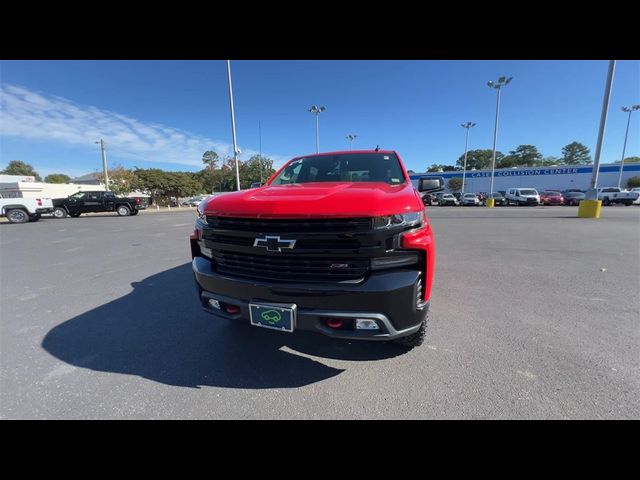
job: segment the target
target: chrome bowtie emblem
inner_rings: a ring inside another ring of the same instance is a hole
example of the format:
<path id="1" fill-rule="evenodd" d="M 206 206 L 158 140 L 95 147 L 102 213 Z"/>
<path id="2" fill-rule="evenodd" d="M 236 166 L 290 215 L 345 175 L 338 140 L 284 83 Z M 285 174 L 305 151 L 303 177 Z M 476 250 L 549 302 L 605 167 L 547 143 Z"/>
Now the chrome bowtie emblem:
<path id="1" fill-rule="evenodd" d="M 278 236 L 266 236 L 262 238 L 256 238 L 253 245 L 255 247 L 266 248 L 270 252 L 280 252 L 284 249 L 293 249 L 296 242 L 296 240 L 290 240 L 282 239 Z"/>

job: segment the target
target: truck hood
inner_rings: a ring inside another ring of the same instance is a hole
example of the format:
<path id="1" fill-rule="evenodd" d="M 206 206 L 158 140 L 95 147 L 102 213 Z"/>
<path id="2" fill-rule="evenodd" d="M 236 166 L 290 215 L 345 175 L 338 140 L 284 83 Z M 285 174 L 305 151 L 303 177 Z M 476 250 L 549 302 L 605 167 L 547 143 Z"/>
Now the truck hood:
<path id="1" fill-rule="evenodd" d="M 363 182 L 348 183 L 332 182 L 316 182 L 310 183 L 269 186 L 231 193 L 223 194 L 205 201 L 200 207 L 206 214 L 220 216 L 288 218 L 365 217 L 388 215 L 424 209 L 422 202 L 412 184 L 391 185 L 383 183 Z"/>

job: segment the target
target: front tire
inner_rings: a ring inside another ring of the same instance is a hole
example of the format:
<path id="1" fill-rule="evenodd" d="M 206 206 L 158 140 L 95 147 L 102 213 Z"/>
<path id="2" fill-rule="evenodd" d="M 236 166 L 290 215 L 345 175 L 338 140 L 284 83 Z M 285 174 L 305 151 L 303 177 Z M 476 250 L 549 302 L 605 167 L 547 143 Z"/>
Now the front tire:
<path id="1" fill-rule="evenodd" d="M 602 202 L 603 207 L 604 206 L 607 206 L 611 205 L 611 202 L 609 198 L 607 197 L 605 197 Z"/>
<path id="2" fill-rule="evenodd" d="M 420 325 L 420 328 L 414 333 L 410 335 L 393 340 L 393 343 L 408 349 L 412 349 L 419 346 L 423 344 L 426 338 L 426 334 L 429 317 L 429 313 L 428 311 L 425 318 Z"/>
<path id="3" fill-rule="evenodd" d="M 80 216 L 82 214 L 79 212 L 74 212 L 76 213 L 71 213 L 70 215 L 72 218 L 76 218 Z"/>
<path id="4" fill-rule="evenodd" d="M 134 216 L 138 214 L 139 212 L 139 210 L 133 210 L 132 212 L 131 210 L 131 215 Z"/>
<path id="5" fill-rule="evenodd" d="M 123 205 L 117 207 L 117 212 L 119 216 L 127 216 L 131 215 L 131 211 L 130 210 L 127 206 Z"/>
<path id="6" fill-rule="evenodd" d="M 29 213 L 24 210 L 19 208 L 17 209 L 13 209 L 7 210 L 5 214 L 10 223 L 18 224 L 25 223 L 29 222 Z"/>

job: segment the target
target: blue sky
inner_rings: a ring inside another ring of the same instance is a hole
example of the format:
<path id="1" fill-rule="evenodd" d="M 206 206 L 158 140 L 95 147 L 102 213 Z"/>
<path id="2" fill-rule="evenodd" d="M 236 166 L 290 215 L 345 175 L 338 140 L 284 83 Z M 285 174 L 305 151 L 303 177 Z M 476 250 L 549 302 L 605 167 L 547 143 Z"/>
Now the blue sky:
<path id="1" fill-rule="evenodd" d="M 327 107 L 320 119 L 320 142 L 322 151 L 348 149 L 346 134 L 357 134 L 353 148 L 385 148 L 398 150 L 410 170 L 423 171 L 433 163 L 453 164 L 464 151 L 464 130 L 459 124 L 469 120 L 478 124 L 470 133 L 470 149 L 491 148 L 496 95 L 485 83 L 502 75 L 515 77 L 502 94 L 498 150 L 506 153 L 520 144 L 535 144 L 544 155 L 560 156 L 561 147 L 575 140 L 586 144 L 594 153 L 608 61 L 591 61 L 253 61 L 232 61 L 232 68 L 238 142 L 245 158 L 259 151 L 259 120 L 262 127 L 262 152 L 280 164 L 290 157 L 315 152 L 315 117 L 306 110 L 313 104 Z M 1 103 L 0 136 L 0 169 L 14 158 L 32 164 L 42 176 L 56 171 L 78 176 L 102 168 L 97 138 L 105 138 L 109 164 L 198 171 L 204 150 L 213 149 L 223 155 L 231 153 L 231 132 L 225 61 L 2 61 L 0 65 Z M 640 103 L 640 61 L 618 61 L 616 69 L 602 161 L 609 162 L 620 159 L 627 117 L 619 107 Z M 626 156 L 640 156 L 640 120 L 640 111 L 633 115 Z"/>

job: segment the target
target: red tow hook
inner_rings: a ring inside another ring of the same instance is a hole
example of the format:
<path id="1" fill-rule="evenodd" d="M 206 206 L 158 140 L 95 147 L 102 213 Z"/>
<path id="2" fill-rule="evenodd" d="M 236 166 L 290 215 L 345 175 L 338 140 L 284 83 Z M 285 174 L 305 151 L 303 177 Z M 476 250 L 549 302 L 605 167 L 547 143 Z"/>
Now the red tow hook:
<path id="1" fill-rule="evenodd" d="M 229 314 L 236 314 L 240 312 L 240 308 L 238 306 L 232 305 L 226 305 L 226 312 Z"/>
<path id="2" fill-rule="evenodd" d="M 343 320 L 339 319 L 330 318 L 326 320 L 326 323 L 330 328 L 337 329 L 343 326 Z"/>

